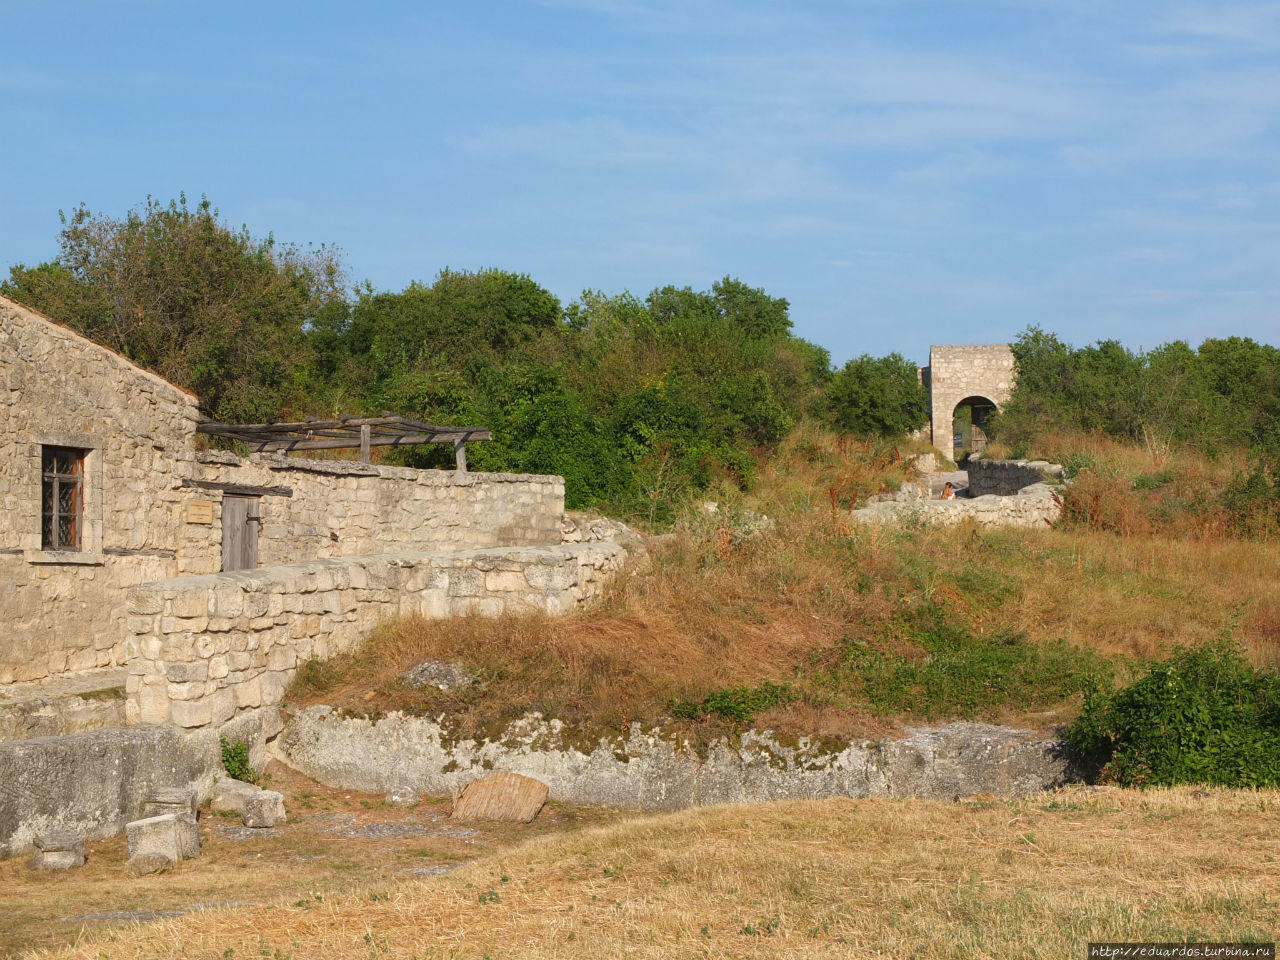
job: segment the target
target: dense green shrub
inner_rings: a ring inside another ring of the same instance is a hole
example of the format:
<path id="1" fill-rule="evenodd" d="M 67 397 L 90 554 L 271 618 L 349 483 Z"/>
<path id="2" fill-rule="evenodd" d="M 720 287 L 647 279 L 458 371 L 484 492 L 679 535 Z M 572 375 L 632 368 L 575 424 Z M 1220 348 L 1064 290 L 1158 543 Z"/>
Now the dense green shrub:
<path id="1" fill-rule="evenodd" d="M 755 714 L 792 701 L 794 696 L 789 686 L 766 681 L 757 687 L 740 686 L 714 691 L 698 702 L 673 698 L 670 704 L 671 713 L 676 719 L 693 720 L 713 715 L 734 723 L 743 724 L 749 723 Z"/>
<path id="2" fill-rule="evenodd" d="M 1167 660 L 1154 665 L 1142 679 L 1116 691 L 1093 690 L 1087 695 L 1081 716 L 1063 734 L 1069 746 L 1101 763 L 1103 779 L 1127 785 L 1163 785 L 1201 783 L 1235 787 L 1280 786 L 1280 672 L 1254 669 L 1231 641 L 1222 640 L 1180 650 Z"/>
<path id="3" fill-rule="evenodd" d="M 830 680 L 838 689 L 850 683 L 878 713 L 908 713 L 929 718 L 978 717 L 1006 706 L 1027 709 L 1056 704 L 1110 673 L 1110 664 L 1093 651 L 1063 643 L 1032 644 L 1022 632 L 1002 629 L 980 636 L 961 623 L 950 621 L 939 605 L 917 612 L 903 639 L 919 651 L 901 650 L 901 644 L 884 644 L 849 638 Z"/>
<path id="4" fill-rule="evenodd" d="M 257 775 L 250 765 L 248 745 L 242 740 L 230 740 L 225 737 L 220 737 L 221 759 L 224 770 L 230 778 L 250 783 L 256 783 Z"/>

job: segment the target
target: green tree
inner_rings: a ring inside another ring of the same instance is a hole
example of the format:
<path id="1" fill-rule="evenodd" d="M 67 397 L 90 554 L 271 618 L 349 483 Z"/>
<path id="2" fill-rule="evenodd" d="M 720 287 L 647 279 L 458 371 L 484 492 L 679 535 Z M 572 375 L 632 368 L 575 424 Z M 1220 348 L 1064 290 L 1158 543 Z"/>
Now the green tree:
<path id="1" fill-rule="evenodd" d="M 328 307 L 343 300 L 344 275 L 336 251 L 329 248 L 307 251 L 228 228 L 205 198 L 192 209 L 184 196 L 164 206 L 152 199 L 120 220 L 96 213 L 82 205 L 63 217 L 58 258 L 35 267 L 14 266 L 1 290 L 197 394 L 206 413 L 231 421 L 263 419 L 305 402 L 310 361 L 304 330 Z"/>
<path id="2" fill-rule="evenodd" d="M 922 427 L 928 416 L 928 392 L 920 382 L 916 366 L 896 352 L 884 357 L 874 358 L 865 354 L 850 361 L 835 374 L 827 390 L 827 396 L 836 424 L 843 429 L 861 436 L 891 436 L 907 433 Z"/>

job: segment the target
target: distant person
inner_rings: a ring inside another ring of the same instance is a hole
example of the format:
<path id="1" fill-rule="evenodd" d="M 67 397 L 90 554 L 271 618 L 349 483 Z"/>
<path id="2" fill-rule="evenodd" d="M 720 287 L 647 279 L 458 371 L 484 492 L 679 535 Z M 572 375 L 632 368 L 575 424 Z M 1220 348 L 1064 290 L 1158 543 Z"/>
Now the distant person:
<path id="1" fill-rule="evenodd" d="M 956 499 L 956 493 L 952 483 L 948 481 L 945 484 L 939 499 L 946 500 L 952 500 Z"/>

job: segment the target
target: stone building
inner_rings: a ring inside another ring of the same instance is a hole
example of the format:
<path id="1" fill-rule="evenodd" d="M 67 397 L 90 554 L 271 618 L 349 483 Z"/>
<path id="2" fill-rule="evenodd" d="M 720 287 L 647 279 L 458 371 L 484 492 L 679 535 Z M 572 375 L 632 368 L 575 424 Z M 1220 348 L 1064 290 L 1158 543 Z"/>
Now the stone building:
<path id="1" fill-rule="evenodd" d="M 309 460 L 266 454 L 245 459 L 203 447 L 196 397 L 37 313 L 0 297 L 0 602 L 6 625 L 0 636 L 0 684 L 126 664 L 127 590 L 154 581 L 327 558 L 359 556 L 382 552 L 533 546 L 560 544 L 564 491 L 561 477 L 414 470 L 338 460 Z"/>
<path id="2" fill-rule="evenodd" d="M 951 456 L 955 446 L 954 424 L 957 409 L 969 406 L 973 426 L 976 430 L 973 436 L 979 438 L 989 417 L 1003 407 L 1012 395 L 1016 373 L 1013 353 L 1007 344 L 988 345 L 933 345 L 930 349 L 930 365 L 921 369 L 921 379 L 930 392 L 930 417 L 929 436 L 934 446 Z M 964 438 L 962 445 L 968 446 L 971 438 Z"/>

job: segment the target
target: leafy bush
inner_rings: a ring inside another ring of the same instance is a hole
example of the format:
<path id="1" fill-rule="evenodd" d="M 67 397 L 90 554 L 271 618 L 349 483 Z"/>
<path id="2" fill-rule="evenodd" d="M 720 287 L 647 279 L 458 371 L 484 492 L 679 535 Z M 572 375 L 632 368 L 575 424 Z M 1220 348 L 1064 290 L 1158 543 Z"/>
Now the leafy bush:
<path id="1" fill-rule="evenodd" d="M 1103 779 L 1127 785 L 1169 785 L 1181 783 L 1203 783 L 1235 787 L 1280 786 L 1280 672 L 1253 669 L 1233 643 L 1222 640 L 1180 650 L 1167 660 L 1154 665 L 1145 677 L 1117 691 L 1090 691 L 1080 717 L 1063 733 L 1068 745 L 1101 763 Z"/>
<path id="2" fill-rule="evenodd" d="M 1244 535 L 1262 535 L 1280 529 L 1280 456 L 1272 462 L 1265 458 L 1259 459 L 1251 471 L 1237 473 L 1220 496 L 1220 501 L 1236 531 Z"/>
<path id="3" fill-rule="evenodd" d="M 248 745 L 242 740 L 230 740 L 225 737 L 220 737 L 221 755 L 222 764 L 228 776 L 233 779 L 250 783 L 257 783 L 257 775 L 250 765 Z"/>
<path id="4" fill-rule="evenodd" d="M 1110 672 L 1109 664 L 1096 653 L 1061 642 L 1046 644 L 1030 643 L 1022 632 L 999 630 L 980 637 L 965 626 L 947 621 L 941 608 L 926 609 L 907 639 L 920 653 L 889 652 L 862 641 L 848 641 L 837 673 L 860 682 L 862 697 L 880 713 L 909 713 L 930 718 L 979 716 L 1006 705 L 1024 709 L 1058 703 Z"/>
<path id="5" fill-rule="evenodd" d="M 715 715 L 735 723 L 748 724 L 755 714 L 792 701 L 794 697 L 789 686 L 766 681 L 758 687 L 738 686 L 709 693 L 700 703 L 673 698 L 670 703 L 672 713 L 677 719 L 695 720 L 705 716 Z"/>

